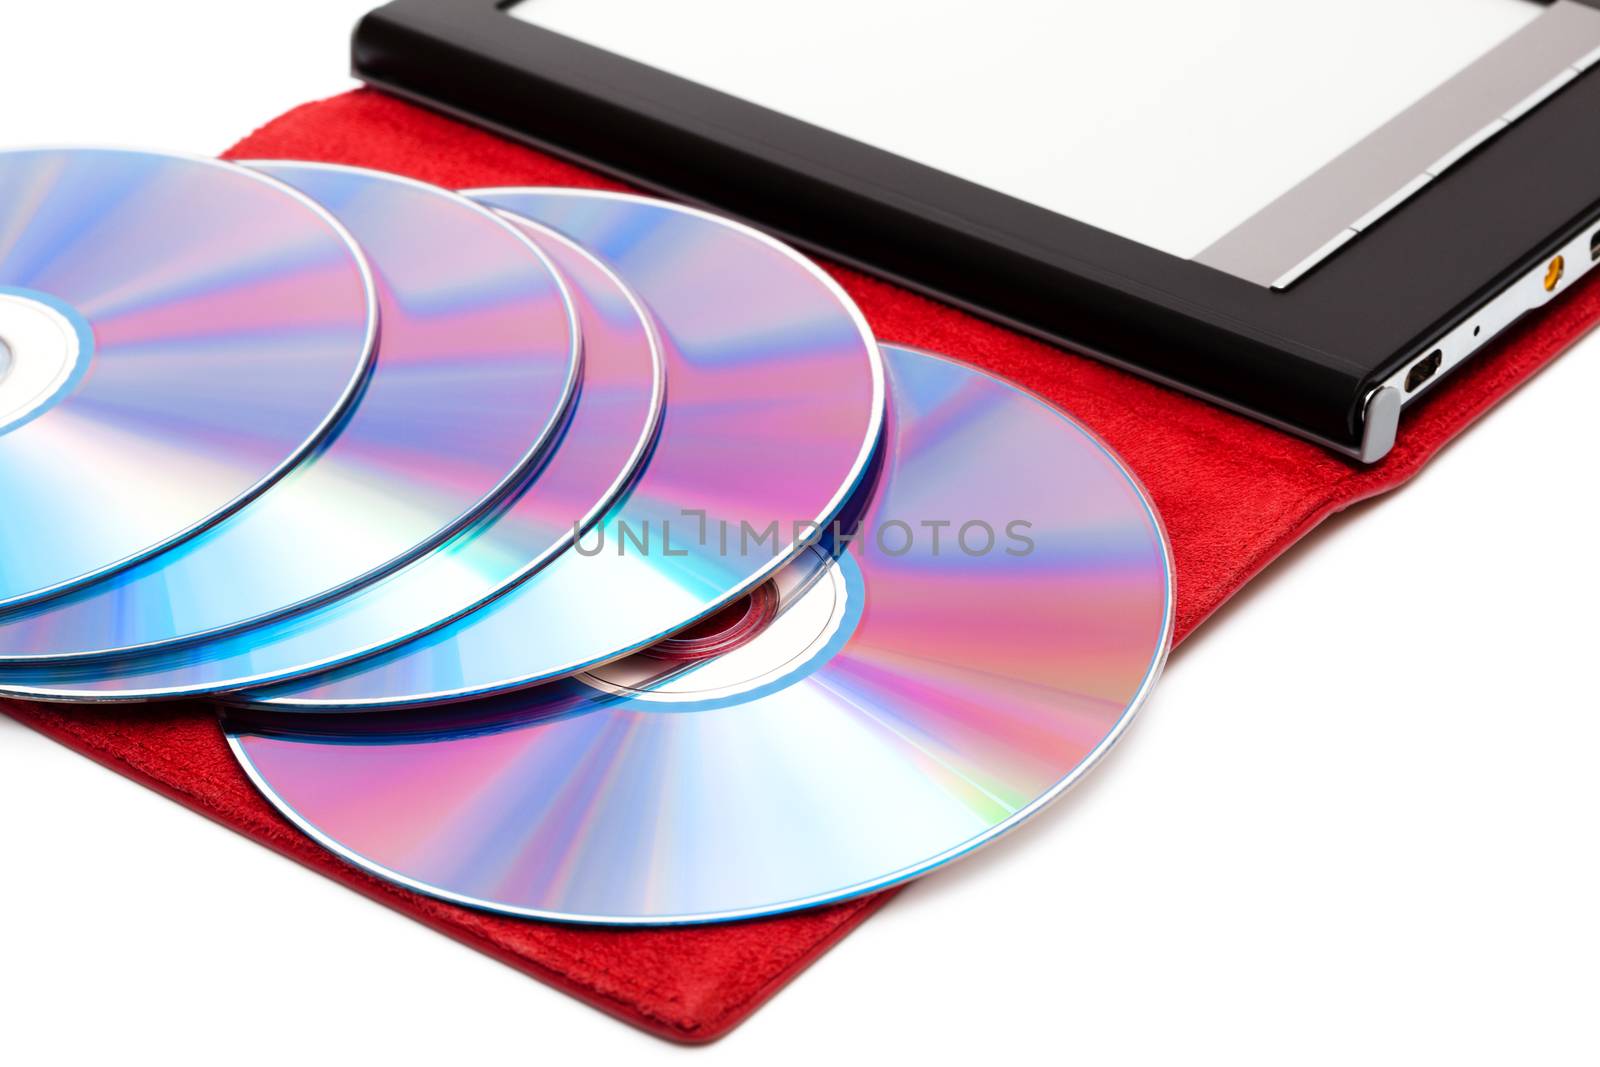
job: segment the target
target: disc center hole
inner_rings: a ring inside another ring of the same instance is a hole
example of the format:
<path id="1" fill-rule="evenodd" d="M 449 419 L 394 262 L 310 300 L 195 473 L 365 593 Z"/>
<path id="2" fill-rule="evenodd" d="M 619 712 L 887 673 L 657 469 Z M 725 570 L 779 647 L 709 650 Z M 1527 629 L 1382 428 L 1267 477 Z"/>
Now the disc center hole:
<path id="1" fill-rule="evenodd" d="M 67 391 L 90 356 L 90 332 L 76 312 L 35 297 L 28 292 L 0 290 L 0 432 L 5 432 L 58 402 Z"/>
<path id="2" fill-rule="evenodd" d="M 775 583 L 767 581 L 743 597 L 696 623 L 660 641 L 639 654 L 652 659 L 675 663 L 691 663 L 723 655 L 747 644 L 761 634 L 778 615 L 779 598 Z"/>

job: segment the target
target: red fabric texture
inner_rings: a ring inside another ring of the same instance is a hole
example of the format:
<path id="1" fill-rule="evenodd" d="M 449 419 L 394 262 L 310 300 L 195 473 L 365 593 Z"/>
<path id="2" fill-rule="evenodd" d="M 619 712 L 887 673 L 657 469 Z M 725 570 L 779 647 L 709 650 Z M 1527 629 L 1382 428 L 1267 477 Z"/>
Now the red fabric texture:
<path id="1" fill-rule="evenodd" d="M 1046 397 L 1097 431 L 1145 482 L 1164 518 L 1178 566 L 1176 631 L 1180 640 L 1263 567 L 1329 514 L 1404 482 L 1448 441 L 1600 320 L 1600 274 L 1572 290 L 1441 385 L 1403 421 L 1400 443 L 1382 463 L 1365 469 L 1296 438 L 852 271 L 828 267 L 861 307 L 879 338 L 947 353 L 994 371 Z M 294 830 L 254 791 L 229 754 L 206 704 L 197 703 L 113 709 L 9 703 L 1 710 L 110 767 L 355 889 L 646 1030 L 677 1041 L 705 1042 L 723 1035 L 892 896 L 892 892 L 774 919 L 705 927 L 629 930 L 569 927 L 488 915 L 425 898 L 349 867 Z M 546 185 L 622 188 L 587 170 L 372 91 L 361 90 L 293 110 L 245 139 L 228 154 L 233 158 L 318 160 L 376 167 L 451 187 Z"/>

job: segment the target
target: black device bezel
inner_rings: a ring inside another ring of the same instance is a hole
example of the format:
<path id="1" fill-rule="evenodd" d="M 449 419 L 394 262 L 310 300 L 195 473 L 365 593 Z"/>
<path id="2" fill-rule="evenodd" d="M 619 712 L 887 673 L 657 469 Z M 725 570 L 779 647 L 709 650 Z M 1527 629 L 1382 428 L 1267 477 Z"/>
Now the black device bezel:
<path id="1" fill-rule="evenodd" d="M 353 36 L 354 73 L 371 84 L 567 155 L 666 194 L 710 205 L 831 257 L 1227 405 L 1351 454 L 1361 451 L 1365 400 L 1377 385 L 1600 216 L 1600 66 L 1589 70 L 1284 291 L 1272 290 L 1147 246 L 514 18 L 506 0 L 395 0 L 365 16 Z"/>

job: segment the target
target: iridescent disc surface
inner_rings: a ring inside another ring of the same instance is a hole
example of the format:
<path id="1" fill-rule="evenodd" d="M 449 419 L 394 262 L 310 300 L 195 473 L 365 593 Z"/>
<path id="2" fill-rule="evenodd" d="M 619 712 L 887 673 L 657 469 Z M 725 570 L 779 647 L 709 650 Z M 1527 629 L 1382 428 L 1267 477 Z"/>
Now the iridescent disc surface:
<path id="1" fill-rule="evenodd" d="M 817 551 L 778 575 L 779 616 L 755 641 L 702 663 L 677 664 L 654 649 L 571 679 L 471 704 L 368 716 L 287 714 L 257 707 L 229 712 L 229 740 L 248 773 L 278 808 L 323 844 L 371 872 L 445 899 L 514 914 L 579 922 L 636 923 L 698 922 L 770 914 L 858 895 L 925 873 L 1014 827 L 1074 783 L 1115 741 L 1154 683 L 1170 643 L 1173 588 L 1167 544 L 1154 510 L 1136 482 L 1096 438 L 1043 402 L 970 367 L 886 346 L 891 391 L 887 451 L 852 541 L 836 561 Z"/>
<path id="2" fill-rule="evenodd" d="M 543 249 L 563 274 L 578 314 L 584 347 L 583 374 L 568 423 L 524 483 L 438 548 L 342 599 L 222 638 L 134 657 L 40 665 L 0 665 L 0 693 L 42 699 L 97 701 L 141 700 L 213 692 L 289 677 L 392 645 L 475 607 L 548 561 L 595 521 L 628 482 L 654 439 L 666 385 L 659 346 L 642 306 L 603 265 L 560 235 L 525 224 L 521 229 Z"/>
<path id="3" fill-rule="evenodd" d="M 879 442 L 883 407 L 882 360 L 854 303 L 817 267 L 793 250 L 748 228 L 688 208 L 630 196 L 569 191 L 499 190 L 472 194 L 479 200 L 559 230 L 606 260 L 653 312 L 664 341 L 669 389 L 659 440 L 638 478 L 592 534 L 537 575 L 472 615 L 393 651 L 309 680 L 246 696 L 281 706 L 366 708 L 431 702 L 518 688 L 630 652 L 734 600 L 796 555 L 796 524 L 827 524 L 855 488 Z"/>
<path id="4" fill-rule="evenodd" d="M 0 152 L 0 339 L 8 354 L 0 371 L 0 606 L 24 603 L 110 572 L 188 536 L 251 498 L 301 459 L 339 417 L 365 376 L 377 328 L 375 293 L 360 253 L 344 229 L 311 200 L 267 177 L 217 162 L 119 150 L 51 149 Z"/>
<path id="5" fill-rule="evenodd" d="M 364 249 L 378 289 L 381 326 L 378 350 L 359 400 L 304 463 L 210 529 L 104 580 L 0 618 L 0 661 L 118 655 L 255 624 L 377 577 L 446 539 L 517 480 L 559 429 L 578 381 L 580 351 L 577 320 L 558 275 L 536 246 L 493 212 L 455 194 L 393 175 L 310 163 L 273 163 L 254 167 L 314 198 L 343 224 Z"/>

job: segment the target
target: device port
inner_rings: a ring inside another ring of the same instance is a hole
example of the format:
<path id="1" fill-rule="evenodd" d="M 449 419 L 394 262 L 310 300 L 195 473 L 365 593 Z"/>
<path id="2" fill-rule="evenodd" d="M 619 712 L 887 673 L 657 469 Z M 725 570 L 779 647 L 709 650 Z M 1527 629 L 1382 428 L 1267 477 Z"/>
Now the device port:
<path id="1" fill-rule="evenodd" d="M 1405 388 L 1407 393 L 1413 392 L 1420 386 L 1434 376 L 1442 364 L 1442 350 L 1436 349 L 1428 356 L 1414 364 L 1407 375 L 1405 381 Z"/>
<path id="2" fill-rule="evenodd" d="M 1565 270 L 1565 261 L 1563 256 L 1557 255 L 1550 261 L 1544 280 L 1544 287 L 1547 292 L 1554 290 L 1564 276 Z"/>

